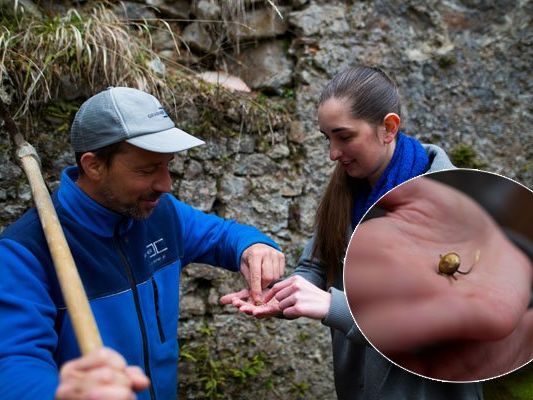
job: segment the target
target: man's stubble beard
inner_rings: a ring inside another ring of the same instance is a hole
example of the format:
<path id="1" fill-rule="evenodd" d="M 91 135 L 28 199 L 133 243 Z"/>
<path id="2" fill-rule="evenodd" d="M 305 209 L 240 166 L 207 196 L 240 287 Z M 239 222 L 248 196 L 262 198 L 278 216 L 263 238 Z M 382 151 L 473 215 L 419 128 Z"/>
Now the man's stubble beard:
<path id="1" fill-rule="evenodd" d="M 112 191 L 108 186 L 104 186 L 101 190 L 101 196 L 104 202 L 103 206 L 113 211 L 126 217 L 135 219 L 140 220 L 148 218 L 151 214 L 153 210 L 144 211 L 140 208 L 138 203 L 136 204 L 128 205 L 120 204 L 116 199 Z"/>

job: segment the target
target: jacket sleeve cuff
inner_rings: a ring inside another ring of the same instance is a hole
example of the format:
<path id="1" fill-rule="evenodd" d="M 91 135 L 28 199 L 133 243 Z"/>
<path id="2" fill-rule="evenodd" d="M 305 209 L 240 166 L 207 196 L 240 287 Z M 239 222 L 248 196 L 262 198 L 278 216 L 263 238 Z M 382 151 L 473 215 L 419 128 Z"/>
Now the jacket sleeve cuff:
<path id="1" fill-rule="evenodd" d="M 331 303 L 329 311 L 322 321 L 323 324 L 331 328 L 343 332 L 348 340 L 361 344 L 367 344 L 368 342 L 355 323 L 352 317 L 344 292 L 332 287 L 328 290 L 331 295 Z"/>
<path id="2" fill-rule="evenodd" d="M 331 287 L 328 291 L 331 293 L 331 304 L 328 312 L 322 321 L 323 324 L 330 327 L 341 331 L 346 334 L 349 332 L 351 328 L 355 325 L 353 320 L 343 291 Z"/>

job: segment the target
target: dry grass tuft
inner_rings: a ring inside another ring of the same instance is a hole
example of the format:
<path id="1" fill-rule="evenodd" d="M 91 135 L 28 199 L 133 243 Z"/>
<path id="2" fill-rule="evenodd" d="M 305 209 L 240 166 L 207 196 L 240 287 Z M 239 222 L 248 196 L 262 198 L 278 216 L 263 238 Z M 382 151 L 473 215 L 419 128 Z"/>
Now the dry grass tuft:
<path id="1" fill-rule="evenodd" d="M 90 15 L 81 15 L 78 11 L 71 9 L 63 16 L 39 19 L 26 14 L 18 14 L 15 19 L 10 19 L 11 25 L 3 24 L 0 36 L 0 84 L 15 88 L 15 102 L 20 105 L 15 116 L 22 116 L 28 112 L 30 106 L 36 103 L 45 103 L 55 97 L 62 79 L 69 77 L 74 81 L 88 85 L 92 92 L 110 85 L 135 87 L 161 95 L 165 91 L 162 77 L 149 67 L 148 63 L 153 60 L 157 60 L 157 55 L 147 46 L 149 31 L 148 25 L 137 23 L 132 25 L 121 20 L 113 13 L 100 4 L 90 11 Z"/>
<path id="2" fill-rule="evenodd" d="M 101 3 L 84 12 L 72 9 L 62 16 L 49 17 L 19 11 L 9 16 L 0 8 L 0 98 L 5 99 L 4 93 L 10 93 L 14 120 L 25 120 L 29 130 L 33 114 L 37 115 L 40 107 L 58 99 L 61 89 L 65 82 L 70 82 L 83 93 L 90 94 L 98 92 L 108 86 L 126 86 L 133 87 L 155 94 L 174 116 L 187 103 L 199 109 L 199 116 L 211 116 L 216 113 L 221 115 L 208 119 L 215 124 L 222 124 L 226 121 L 234 130 L 236 115 L 241 129 L 251 129 L 257 133 L 272 133 L 272 123 L 280 119 L 280 109 L 272 110 L 268 101 L 258 101 L 252 96 L 242 96 L 200 81 L 193 71 L 171 60 L 161 59 L 152 47 L 151 30 L 156 29 L 168 29 L 174 39 L 175 49 L 179 52 L 178 43 L 181 39 L 173 34 L 168 22 L 160 19 L 140 22 L 121 19 L 108 8 L 106 3 Z M 238 19 L 240 14 L 245 12 L 244 0 L 223 1 L 232 17 Z M 165 72 L 161 73 L 161 69 L 152 67 L 155 63 L 162 65 Z M 229 116 L 227 110 L 239 110 Z M 197 123 L 205 125 L 203 120 Z"/>

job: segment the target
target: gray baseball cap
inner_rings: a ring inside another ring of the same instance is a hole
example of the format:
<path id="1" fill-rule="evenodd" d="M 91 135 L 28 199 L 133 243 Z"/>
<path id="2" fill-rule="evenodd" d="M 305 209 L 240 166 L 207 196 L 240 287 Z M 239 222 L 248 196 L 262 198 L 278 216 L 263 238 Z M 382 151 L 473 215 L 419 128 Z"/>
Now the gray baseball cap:
<path id="1" fill-rule="evenodd" d="M 86 100 L 77 112 L 71 128 L 71 144 L 75 152 L 82 152 L 91 151 L 121 141 L 125 141 L 137 147 L 154 152 L 165 153 L 174 153 L 204 144 L 205 142 L 177 128 L 160 103 L 154 96 L 140 90 L 126 87 L 111 87 Z"/>

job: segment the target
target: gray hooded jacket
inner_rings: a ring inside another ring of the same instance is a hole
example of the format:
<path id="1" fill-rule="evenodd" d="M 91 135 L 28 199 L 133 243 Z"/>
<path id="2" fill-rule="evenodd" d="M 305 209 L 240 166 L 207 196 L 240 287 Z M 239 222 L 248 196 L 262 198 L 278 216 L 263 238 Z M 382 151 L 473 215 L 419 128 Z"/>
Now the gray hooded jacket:
<path id="1" fill-rule="evenodd" d="M 338 399 L 343 400 L 446 400 L 479 400 L 483 398 L 481 383 L 445 383 L 420 377 L 395 366 L 370 346 L 353 321 L 344 293 L 342 275 L 329 290 L 332 296 L 330 310 L 321 323 L 331 328 L 335 383 Z M 303 277 L 318 287 L 326 289 L 326 272 L 312 256 L 313 239 L 306 246 L 296 268 L 295 273 Z M 423 145 L 427 152 L 430 160 L 429 172 L 454 168 L 446 154 L 442 149 L 434 145 Z"/>

